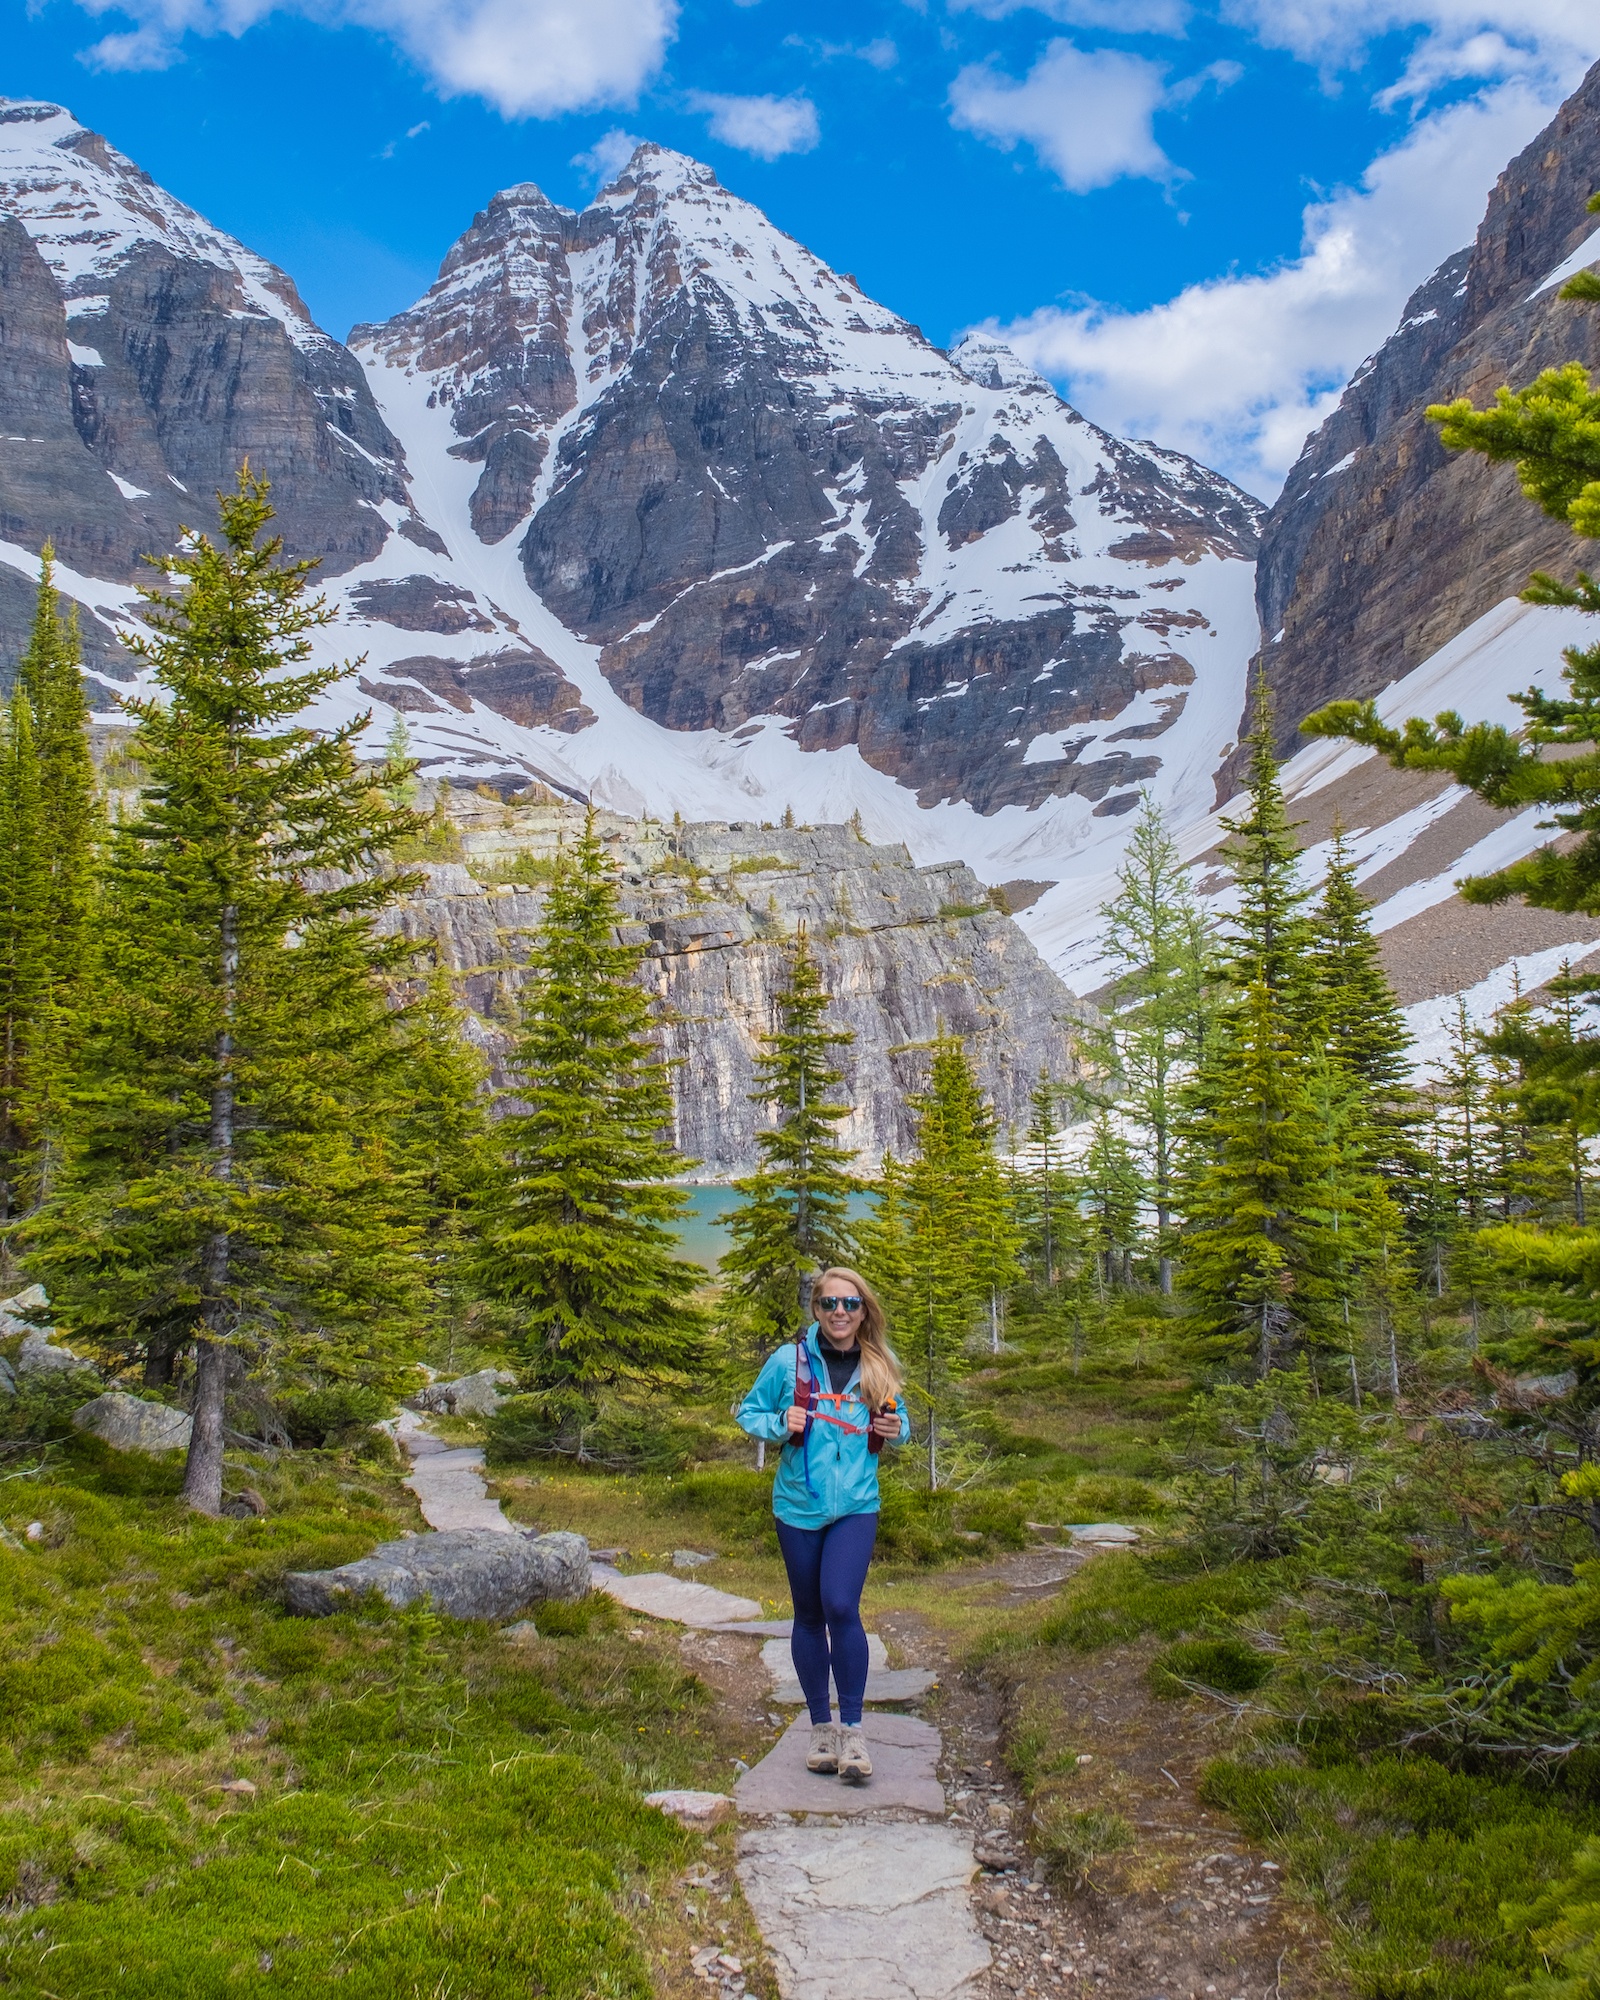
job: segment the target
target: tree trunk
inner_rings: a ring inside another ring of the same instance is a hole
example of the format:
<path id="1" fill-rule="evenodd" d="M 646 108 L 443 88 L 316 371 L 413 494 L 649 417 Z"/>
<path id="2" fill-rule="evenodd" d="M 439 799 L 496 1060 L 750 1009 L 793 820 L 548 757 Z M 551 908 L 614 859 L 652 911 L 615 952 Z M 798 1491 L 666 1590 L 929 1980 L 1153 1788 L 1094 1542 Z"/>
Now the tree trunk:
<path id="1" fill-rule="evenodd" d="M 182 1498 L 194 1510 L 214 1516 L 221 1513 L 223 1469 L 223 1420 L 227 1349 L 224 1342 L 231 1316 L 227 1295 L 231 1256 L 230 1233 L 221 1228 L 208 1239 L 202 1262 L 201 1336 L 196 1340 L 196 1383 L 190 1448 L 187 1455 Z M 229 904 L 222 911 L 220 962 L 223 1026 L 218 1039 L 216 1079 L 211 1094 L 210 1139 L 214 1157 L 213 1174 L 218 1181 L 229 1184 L 233 1177 L 235 1130 L 234 1024 L 239 965 L 236 908 Z"/>
<path id="2" fill-rule="evenodd" d="M 223 1471 L 223 1415 L 228 1349 L 212 1341 L 201 1339 L 196 1341 L 196 1379 L 191 1440 L 187 1456 L 182 1497 L 189 1508 L 214 1517 L 221 1514 Z"/>

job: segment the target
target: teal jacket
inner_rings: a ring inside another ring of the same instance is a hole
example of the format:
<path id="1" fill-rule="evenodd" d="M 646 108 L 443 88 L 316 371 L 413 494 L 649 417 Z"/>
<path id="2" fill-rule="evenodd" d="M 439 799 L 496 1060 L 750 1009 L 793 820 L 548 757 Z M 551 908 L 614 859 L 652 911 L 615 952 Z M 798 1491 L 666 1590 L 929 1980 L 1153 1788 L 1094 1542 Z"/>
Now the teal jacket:
<path id="1" fill-rule="evenodd" d="M 836 1405 L 830 1400 L 823 1408 L 859 1430 L 853 1431 L 819 1417 L 810 1423 L 805 1443 L 782 1448 L 772 1496 L 777 1519 L 799 1528 L 819 1529 L 842 1517 L 880 1511 L 878 1460 L 869 1449 L 866 1427 L 871 1415 L 859 1395 L 859 1367 Z M 796 1343 L 789 1343 L 775 1350 L 739 1409 L 736 1421 L 748 1435 L 779 1444 L 788 1438 L 787 1412 L 795 1401 Z M 805 1336 L 813 1380 L 821 1392 L 830 1394 L 830 1382 L 817 1323 L 812 1323 Z M 910 1425 L 903 1396 L 899 1402 L 900 1443 L 910 1438 Z"/>

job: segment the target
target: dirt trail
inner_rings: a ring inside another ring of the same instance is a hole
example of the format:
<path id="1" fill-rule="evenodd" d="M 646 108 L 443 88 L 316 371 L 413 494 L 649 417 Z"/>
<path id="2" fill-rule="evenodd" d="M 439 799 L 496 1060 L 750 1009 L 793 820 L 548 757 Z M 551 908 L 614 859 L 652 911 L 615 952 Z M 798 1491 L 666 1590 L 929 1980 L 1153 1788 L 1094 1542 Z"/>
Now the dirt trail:
<path id="1" fill-rule="evenodd" d="M 1315 1916 L 1282 1893 L 1279 1871 L 1265 1853 L 1196 1796 L 1199 1773 L 1207 1762 L 1229 1751 L 1237 1724 L 1230 1710 L 1204 1700 L 1162 1700 L 1148 1691 L 1145 1676 L 1154 1641 L 1089 1655 L 1064 1652 L 1043 1672 L 1036 1655 L 1022 1673 L 1002 1667 L 946 1677 L 936 1709 L 946 1746 L 945 1782 L 953 1807 L 979 1831 L 978 1854 L 991 1865 L 973 1886 L 980 1925 L 995 1951 L 995 1966 L 974 1992 L 995 2000 L 1017 1994 L 1092 1992 L 1102 2000 L 1336 2000 Z M 1006 1753 L 1032 1732 L 1049 1736 L 1063 1800 L 1073 1812 L 1115 1811 L 1136 1830 L 1133 1847 L 1089 1863 L 1083 1878 L 1034 1883 L 1027 1808 Z M 992 1565 L 989 1575 L 995 1605 L 1052 1597 L 1083 1558 L 1057 1550 L 1032 1550 Z M 907 1654 L 939 1648 L 939 1635 L 924 1622 L 901 1615 L 877 1621 Z"/>

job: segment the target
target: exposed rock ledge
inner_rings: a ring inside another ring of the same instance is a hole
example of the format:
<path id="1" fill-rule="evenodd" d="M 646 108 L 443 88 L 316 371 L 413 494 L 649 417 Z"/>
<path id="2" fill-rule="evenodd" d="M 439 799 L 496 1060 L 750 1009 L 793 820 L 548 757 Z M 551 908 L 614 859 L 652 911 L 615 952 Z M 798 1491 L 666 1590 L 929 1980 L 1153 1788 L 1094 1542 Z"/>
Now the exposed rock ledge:
<path id="1" fill-rule="evenodd" d="M 856 1038 L 840 1057 L 855 1110 L 840 1135 L 871 1171 L 886 1149 L 904 1150 L 911 1135 L 905 1097 L 926 1082 L 928 1045 L 941 1029 L 961 1034 L 1002 1123 L 1026 1122 L 1028 1096 L 1043 1069 L 1062 1081 L 1076 1074 L 1075 1032 L 1090 1016 L 964 863 L 916 868 L 903 845 L 871 845 L 846 826 L 786 828 L 743 823 L 667 824 L 600 815 L 600 830 L 622 876 L 627 937 L 646 945 L 644 976 L 662 1003 L 664 1051 L 675 1060 L 676 1142 L 710 1182 L 750 1170 L 755 1161 L 754 1133 L 766 1119 L 749 1101 L 760 1038 L 772 1025 L 794 934 L 804 921 L 834 1000 L 833 1018 Z M 582 824 L 569 805 L 518 803 L 447 791 L 444 805 L 459 827 L 464 861 L 429 865 L 427 889 L 391 914 L 390 924 L 419 939 L 434 938 L 440 961 L 461 976 L 461 996 L 473 1012 L 472 1032 L 501 1070 L 530 931 L 539 921 L 550 857 Z"/>

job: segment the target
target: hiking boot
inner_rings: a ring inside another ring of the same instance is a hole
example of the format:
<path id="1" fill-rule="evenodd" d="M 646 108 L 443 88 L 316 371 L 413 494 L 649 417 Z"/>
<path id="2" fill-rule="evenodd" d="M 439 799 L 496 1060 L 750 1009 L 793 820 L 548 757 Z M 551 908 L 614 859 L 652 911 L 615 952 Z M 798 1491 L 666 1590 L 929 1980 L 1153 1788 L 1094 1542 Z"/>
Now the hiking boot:
<path id="1" fill-rule="evenodd" d="M 810 1744 L 806 1760 L 807 1770 L 830 1775 L 839 1769 L 839 1725 L 829 1722 L 812 1725 Z"/>
<path id="2" fill-rule="evenodd" d="M 842 1781 L 853 1783 L 863 1783 L 872 1776 L 872 1766 L 861 1725 L 840 1725 L 837 1770 Z"/>

